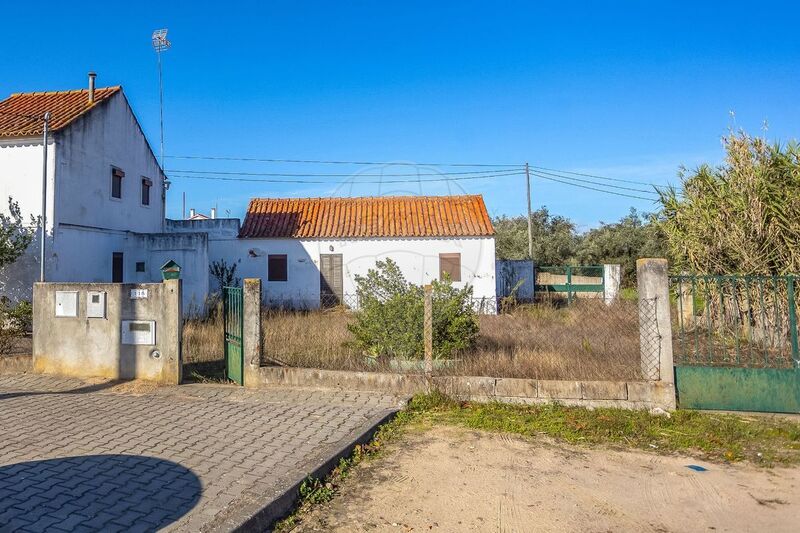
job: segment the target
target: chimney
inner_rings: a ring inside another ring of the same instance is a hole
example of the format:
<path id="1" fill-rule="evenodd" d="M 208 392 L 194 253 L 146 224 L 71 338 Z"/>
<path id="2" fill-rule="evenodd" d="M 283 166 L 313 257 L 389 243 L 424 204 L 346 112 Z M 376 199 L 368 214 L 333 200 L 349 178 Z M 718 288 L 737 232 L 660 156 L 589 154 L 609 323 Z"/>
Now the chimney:
<path id="1" fill-rule="evenodd" d="M 95 100 L 95 85 L 96 73 L 92 71 L 88 72 L 89 82 L 89 90 L 88 94 L 89 104 L 93 104 Z"/>
<path id="2" fill-rule="evenodd" d="M 194 217 L 196 213 L 194 208 L 190 208 L 189 213 L 189 217 L 190 219 Z"/>
<path id="3" fill-rule="evenodd" d="M 216 219 L 217 215 L 217 211 L 216 207 L 212 207 L 210 211 L 210 218 L 212 219 Z"/>

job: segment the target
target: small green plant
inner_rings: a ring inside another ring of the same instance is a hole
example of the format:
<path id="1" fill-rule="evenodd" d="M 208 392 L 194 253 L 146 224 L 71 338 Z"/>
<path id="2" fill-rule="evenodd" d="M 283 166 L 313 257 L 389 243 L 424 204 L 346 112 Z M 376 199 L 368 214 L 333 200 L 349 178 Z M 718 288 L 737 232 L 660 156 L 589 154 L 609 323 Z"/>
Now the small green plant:
<path id="1" fill-rule="evenodd" d="M 334 491 L 332 483 L 322 481 L 319 479 L 309 477 L 301 483 L 299 490 L 300 496 L 303 501 L 312 504 L 324 503 L 329 501 L 333 498 Z"/>
<path id="2" fill-rule="evenodd" d="M 224 258 L 218 261 L 213 261 L 209 267 L 209 274 L 216 280 L 220 290 L 224 287 L 238 286 L 242 282 L 240 278 L 235 275 L 238 267 L 238 263 L 233 263 L 228 265 Z"/>
<path id="3" fill-rule="evenodd" d="M 423 355 L 424 301 L 424 289 L 406 281 L 396 263 L 390 259 L 376 262 L 376 269 L 370 269 L 366 276 L 355 276 L 357 291 L 361 307 L 354 322 L 347 327 L 355 338 L 355 344 L 371 357 L 380 358 L 421 359 Z M 433 349 L 435 358 L 450 358 L 455 352 L 472 347 L 478 334 L 478 318 L 471 306 L 472 288 L 468 286 L 462 289 L 455 288 L 449 280 L 433 282 L 432 304 L 433 308 Z"/>

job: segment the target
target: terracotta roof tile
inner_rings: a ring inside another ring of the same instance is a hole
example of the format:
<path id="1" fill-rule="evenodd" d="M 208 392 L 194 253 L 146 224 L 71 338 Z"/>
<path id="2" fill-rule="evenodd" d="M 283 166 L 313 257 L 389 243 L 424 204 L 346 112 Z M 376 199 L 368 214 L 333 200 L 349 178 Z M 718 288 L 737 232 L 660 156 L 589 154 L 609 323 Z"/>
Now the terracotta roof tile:
<path id="1" fill-rule="evenodd" d="M 282 199 L 258 198 L 251 200 L 240 234 L 242 238 L 312 238 L 421 237 L 494 236 L 494 230 L 482 197 L 478 195 L 463 196 L 326 198 Z"/>
<path id="2" fill-rule="evenodd" d="M 47 110 L 51 113 L 50 124 L 50 131 L 56 131 L 66 126 L 85 113 L 121 90 L 120 86 L 96 88 L 94 102 L 90 103 L 88 97 L 88 89 L 66 91 L 19 93 L 13 94 L 8 98 L 0 102 L 0 137 L 19 137 L 41 135 L 43 127 L 42 120 L 35 117 L 42 117 Z"/>

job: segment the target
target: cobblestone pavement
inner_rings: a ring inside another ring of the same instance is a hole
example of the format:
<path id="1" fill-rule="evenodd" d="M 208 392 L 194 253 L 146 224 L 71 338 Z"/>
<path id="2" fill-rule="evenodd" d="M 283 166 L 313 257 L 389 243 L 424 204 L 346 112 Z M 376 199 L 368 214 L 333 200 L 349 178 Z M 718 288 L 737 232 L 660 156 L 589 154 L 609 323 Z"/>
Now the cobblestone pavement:
<path id="1" fill-rule="evenodd" d="M 163 387 L 134 382 L 85 381 L 30 374 L 0 376 L 0 531 L 116 531 L 143 531 L 166 528 L 182 531 L 223 531 L 234 527 L 273 500 L 399 407 L 397 398 L 375 393 L 292 389 L 252 391 L 233 386 L 197 384 Z"/>

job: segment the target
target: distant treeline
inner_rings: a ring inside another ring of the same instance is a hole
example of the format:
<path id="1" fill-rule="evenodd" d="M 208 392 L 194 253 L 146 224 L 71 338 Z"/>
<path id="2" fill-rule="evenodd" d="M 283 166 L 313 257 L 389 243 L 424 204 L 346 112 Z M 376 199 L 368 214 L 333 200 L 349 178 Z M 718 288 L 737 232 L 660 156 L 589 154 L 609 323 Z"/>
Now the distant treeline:
<path id="1" fill-rule="evenodd" d="M 587 264 L 622 264 L 624 284 L 631 284 L 635 278 L 635 260 L 641 257 L 668 257 L 673 272 L 684 271 L 703 274 L 783 275 L 800 273 L 800 148 L 795 141 L 783 146 L 738 131 L 722 138 L 726 153 L 725 163 L 716 167 L 704 164 L 694 170 L 679 169 L 680 186 L 659 191 L 660 205 L 655 213 L 639 213 L 635 209 L 617 222 L 603 223 L 598 227 L 582 233 L 578 231 L 574 222 L 564 216 L 552 215 L 545 207 L 532 213 L 533 239 L 533 260 L 540 265 Z M 513 217 L 498 217 L 493 220 L 496 231 L 496 254 L 499 259 L 523 259 L 528 257 L 527 223 L 525 215 Z"/>

